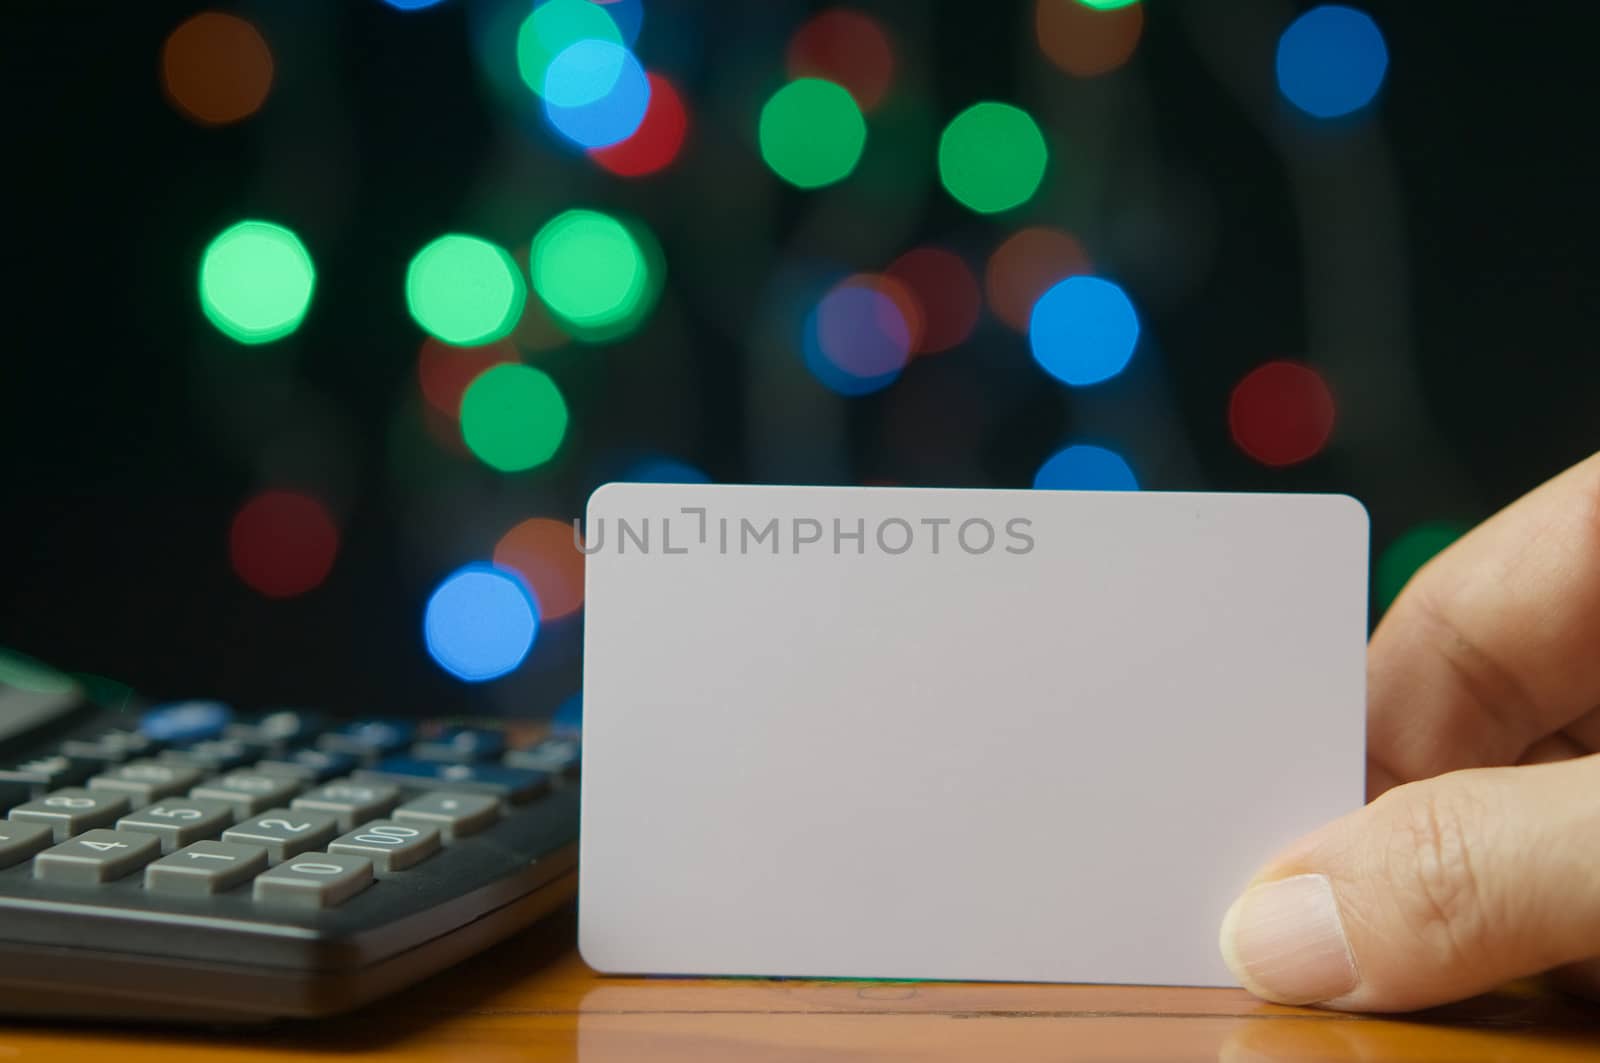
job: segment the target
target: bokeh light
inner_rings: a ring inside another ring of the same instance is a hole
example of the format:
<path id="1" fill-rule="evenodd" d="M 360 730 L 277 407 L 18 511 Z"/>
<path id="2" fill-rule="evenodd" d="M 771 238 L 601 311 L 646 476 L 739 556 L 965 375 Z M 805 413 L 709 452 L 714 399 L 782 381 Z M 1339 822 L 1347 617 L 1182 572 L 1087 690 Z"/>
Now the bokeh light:
<path id="1" fill-rule="evenodd" d="M 1130 59 L 1138 45 L 1144 24 L 1143 6 L 1137 3 L 1109 5 L 1084 3 L 1080 0 L 1036 0 L 1035 27 L 1041 51 L 1061 70 L 1076 77 L 1094 77 L 1119 69 Z"/>
<path id="2" fill-rule="evenodd" d="M 566 211 L 546 223 L 534 237 L 529 256 L 533 286 L 549 310 L 584 336 L 636 323 L 648 309 L 654 290 L 648 258 L 630 228 L 609 215 L 586 209 Z"/>
<path id="3" fill-rule="evenodd" d="M 698 484 L 711 483 L 709 475 L 695 466 L 674 458 L 662 456 L 649 456 L 636 461 L 629 465 L 617 479 L 624 482 L 653 483 Z"/>
<path id="4" fill-rule="evenodd" d="M 914 328 L 908 318 L 909 292 L 879 276 L 859 275 L 847 279 L 827 293 L 819 303 L 816 313 L 816 333 L 821 353 L 836 366 L 853 376 L 870 379 L 897 372 L 905 367 L 913 342 Z"/>
<path id="5" fill-rule="evenodd" d="M 203 253 L 199 276 L 199 293 L 202 310 L 213 325 L 230 338 L 245 344 L 260 344 L 279 339 L 293 332 L 304 319 L 315 287 L 315 271 L 309 253 L 294 232 L 271 222 L 251 220 L 234 224 L 216 237 Z"/>
<path id="6" fill-rule="evenodd" d="M 894 69 L 894 55 L 889 37 L 877 20 L 861 12 L 845 8 L 836 8 L 821 13 L 806 22 L 791 39 L 786 57 L 788 75 L 794 79 L 814 77 L 834 82 L 849 91 L 862 111 L 870 113 L 882 102 L 890 87 Z"/>
<path id="7" fill-rule="evenodd" d="M 1097 11 L 1111 11 L 1125 8 L 1139 4 L 1140 0 L 1073 0 L 1073 2 Z"/>
<path id="8" fill-rule="evenodd" d="M 546 69 L 543 97 L 546 104 L 566 108 L 575 108 L 601 100 L 613 91 L 631 54 L 627 48 L 616 42 L 598 39 L 582 39 L 566 47 L 552 59 Z"/>
<path id="9" fill-rule="evenodd" d="M 653 72 L 648 74 L 649 88 L 648 106 L 641 122 L 633 134 L 615 144 L 589 150 L 590 157 L 601 167 L 614 174 L 625 177 L 640 177 L 660 171 L 673 163 L 681 149 L 688 131 L 688 113 L 679 90 L 669 79 Z"/>
<path id="10" fill-rule="evenodd" d="M 491 565 L 470 563 L 445 578 L 428 599 L 424 620 L 424 640 L 429 654 L 444 670 L 467 682 L 482 682 L 507 674 L 520 665 L 533 645 L 539 629 L 538 607 L 520 579 Z"/>
<path id="11" fill-rule="evenodd" d="M 243 583 L 269 598 L 288 598 L 306 593 L 323 584 L 332 568 L 339 546 L 338 528 L 323 504 L 309 495 L 291 490 L 266 490 L 251 497 L 236 513 L 229 530 L 229 554 L 232 567 Z"/>
<path id="12" fill-rule="evenodd" d="M 236 16 L 209 11 L 197 14 L 179 25 L 166 39 L 161 56 L 162 86 L 167 99 L 181 114 L 202 125 L 217 126 L 235 123 L 256 113 L 269 95 L 274 76 L 274 60 L 269 46 L 251 23 Z"/>
<path id="13" fill-rule="evenodd" d="M 912 354 L 940 352 L 959 345 L 971 335 L 977 323 L 981 307 L 981 294 L 972 271 L 961 257 L 946 249 L 931 246 L 913 249 L 894 261 L 885 271 L 885 275 L 905 286 L 916 302 L 921 320 L 921 337 L 912 345 Z"/>
<path id="14" fill-rule="evenodd" d="M 475 236 L 448 233 L 427 245 L 411 260 L 406 279 L 406 296 L 409 312 L 420 327 L 444 342 L 460 346 L 475 346 L 499 340 L 514 330 L 526 300 L 526 288 L 516 264 L 503 248 Z"/>
<path id="15" fill-rule="evenodd" d="M 584 555 L 576 546 L 573 527 L 568 521 L 539 517 L 522 521 L 506 532 L 494 547 L 493 560 L 496 567 L 519 574 L 533 591 L 541 622 L 567 617 L 581 608 L 584 598 Z"/>
<path id="16" fill-rule="evenodd" d="M 1078 239 L 1062 230 L 1044 227 L 1031 227 L 1020 230 L 1005 240 L 990 256 L 985 270 L 985 289 L 990 308 L 1001 321 L 1018 332 L 1026 333 L 1034 306 L 1046 291 L 1067 278 L 1092 272 L 1093 266 Z"/>
<path id="17" fill-rule="evenodd" d="M 547 70 L 543 110 L 552 127 L 572 142 L 586 149 L 603 148 L 627 140 L 639 130 L 649 107 L 651 84 L 644 70 L 632 53 L 620 44 L 602 40 L 582 40 L 566 48 L 552 60 Z"/>
<path id="18" fill-rule="evenodd" d="M 431 336 L 423 341 L 419 351 L 417 365 L 419 385 L 425 401 L 436 411 L 455 422 L 459 415 L 461 399 L 466 389 L 479 374 L 496 365 L 517 363 L 520 359 L 517 350 L 509 339 L 478 347 L 458 347 L 446 344 Z"/>
<path id="19" fill-rule="evenodd" d="M 1037 489 L 1064 490 L 1131 491 L 1139 489 L 1138 481 L 1128 463 L 1114 451 L 1096 445 L 1076 444 L 1065 447 L 1046 460 L 1037 471 L 1033 486 Z"/>
<path id="20" fill-rule="evenodd" d="M 912 331 L 900 302 L 890 295 L 878 277 L 859 276 L 846 279 L 829 290 L 804 322 L 803 351 L 807 367 L 829 389 L 849 397 L 867 394 L 892 384 L 906 364 L 912 347 Z"/>
<path id="21" fill-rule="evenodd" d="M 1273 361 L 1257 367 L 1244 377 L 1232 392 L 1228 412 L 1230 432 L 1236 444 L 1248 455 L 1266 466 L 1281 467 L 1303 462 L 1321 452 L 1331 436 L 1335 421 L 1335 401 L 1325 380 L 1314 368 L 1290 361 Z"/>
<path id="22" fill-rule="evenodd" d="M 1368 105 L 1378 93 L 1386 75 L 1389 59 L 1385 38 L 1370 15 L 1343 5 L 1322 5 L 1300 16 L 1283 32 L 1277 48 L 1276 69 L 1279 88 L 1288 101 L 1314 118 L 1332 118 L 1348 115 Z"/>
<path id="23" fill-rule="evenodd" d="M 1048 153 L 1044 137 L 1030 114 L 1010 104 L 988 101 L 974 104 L 953 118 L 942 133 L 938 148 L 938 168 L 942 184 L 954 199 L 978 213 L 996 213 L 1014 208 L 1028 201 L 1040 187 L 1047 165 Z"/>
<path id="24" fill-rule="evenodd" d="M 830 185 L 850 175 L 860 159 L 866 142 L 866 126 L 860 110 L 849 91 L 834 82 L 816 78 L 801 78 L 783 86 L 767 102 L 760 114 L 758 136 L 762 158 L 779 177 L 804 190 Z"/>
<path id="25" fill-rule="evenodd" d="M 468 385 L 460 403 L 460 422 L 463 439 L 469 448 L 484 463 L 505 473 L 531 469 L 548 461 L 557 451 L 566 433 L 568 413 L 564 398 L 552 379 L 542 371 L 519 363 L 494 366 L 481 373 Z"/>
<path id="26" fill-rule="evenodd" d="M 1098 277 L 1080 276 L 1061 281 L 1043 295 L 1034 308 L 1029 324 L 1029 339 L 1034 357 L 1046 371 L 1068 385 L 1083 386 L 1095 384 L 1116 376 L 1128 365 L 1136 347 L 1140 332 L 1138 316 L 1126 294 L 1116 284 Z"/>
<path id="27" fill-rule="evenodd" d="M 601 5 L 617 27 L 623 39 L 623 43 L 631 48 L 635 45 L 641 31 L 644 15 L 643 0 L 590 0 Z"/>
<path id="28" fill-rule="evenodd" d="M 383 0 L 387 5 L 398 10 L 407 11 L 413 11 L 426 9 L 439 5 L 444 0 Z"/>
<path id="29" fill-rule="evenodd" d="M 519 26 L 516 42 L 517 67 L 524 83 L 534 92 L 541 95 L 545 92 L 550 69 L 556 58 L 575 44 L 588 41 L 604 42 L 619 46 L 625 45 L 622 34 L 606 7 L 587 0 L 546 0 L 536 5 Z"/>
<path id="30" fill-rule="evenodd" d="M 1414 574 L 1434 556 L 1457 540 L 1469 530 L 1469 524 L 1452 520 L 1438 520 L 1423 523 L 1410 528 L 1389 545 L 1380 556 L 1375 573 L 1376 591 L 1380 608 L 1387 609 Z"/>

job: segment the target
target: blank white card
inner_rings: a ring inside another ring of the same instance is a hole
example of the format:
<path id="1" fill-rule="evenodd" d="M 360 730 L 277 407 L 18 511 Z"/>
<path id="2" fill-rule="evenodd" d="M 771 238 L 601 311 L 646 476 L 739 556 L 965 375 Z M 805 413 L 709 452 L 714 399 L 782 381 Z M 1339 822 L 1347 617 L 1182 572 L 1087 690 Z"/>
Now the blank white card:
<path id="1" fill-rule="evenodd" d="M 612 484 L 597 491 L 588 505 L 580 951 L 601 972 L 1232 985 L 1215 943 L 1222 914 L 1256 868 L 1282 845 L 1363 802 L 1368 525 L 1364 508 L 1346 496 L 826 488 Z"/>

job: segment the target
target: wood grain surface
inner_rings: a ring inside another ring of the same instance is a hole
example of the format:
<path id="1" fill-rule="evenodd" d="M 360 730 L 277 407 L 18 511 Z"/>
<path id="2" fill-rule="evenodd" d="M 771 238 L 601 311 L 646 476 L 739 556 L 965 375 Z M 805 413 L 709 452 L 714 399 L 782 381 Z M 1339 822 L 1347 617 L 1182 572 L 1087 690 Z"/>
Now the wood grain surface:
<path id="1" fill-rule="evenodd" d="M 569 912 L 403 993 L 346 1017 L 232 1030 L 5 1022 L 0 1028 L 0 1061 L 159 1063 L 286 1060 L 296 1057 L 359 1056 L 398 1061 L 445 1060 L 454 1063 L 508 1063 L 521 1060 L 668 1061 L 992 1060 L 1263 1061 L 1559 1061 L 1600 1059 L 1600 1010 L 1528 982 L 1455 1007 L 1403 1018 L 1371 1018 L 1265 1005 L 1236 990 L 993 984 L 622 978 L 596 976 L 573 952 L 574 924 Z"/>

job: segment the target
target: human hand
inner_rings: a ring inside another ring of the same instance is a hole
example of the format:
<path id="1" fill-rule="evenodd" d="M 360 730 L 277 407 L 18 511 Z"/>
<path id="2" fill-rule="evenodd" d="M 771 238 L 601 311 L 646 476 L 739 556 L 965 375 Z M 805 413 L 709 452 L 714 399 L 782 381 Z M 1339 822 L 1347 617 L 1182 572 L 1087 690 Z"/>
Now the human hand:
<path id="1" fill-rule="evenodd" d="M 1596 454 L 1494 516 L 1421 568 L 1373 633 L 1368 655 L 1368 805 L 1295 843 L 1263 869 L 1224 919 L 1220 943 L 1227 963 L 1246 988 L 1271 1001 L 1365 1011 L 1410 1010 L 1471 996 L 1515 978 L 1554 969 L 1578 990 L 1600 994 L 1600 679 L 1600 454 Z"/>

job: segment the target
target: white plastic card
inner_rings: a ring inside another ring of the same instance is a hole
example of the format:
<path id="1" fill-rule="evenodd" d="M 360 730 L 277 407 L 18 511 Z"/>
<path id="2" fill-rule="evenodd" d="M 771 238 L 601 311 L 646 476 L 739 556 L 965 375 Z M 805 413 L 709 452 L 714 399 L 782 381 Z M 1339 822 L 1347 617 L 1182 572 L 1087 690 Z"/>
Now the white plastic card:
<path id="1" fill-rule="evenodd" d="M 1368 525 L 1364 508 L 1347 496 L 608 484 L 588 505 L 580 949 L 601 972 L 1232 985 L 1215 944 L 1222 913 L 1259 864 L 1284 844 L 1363 802 Z"/>

